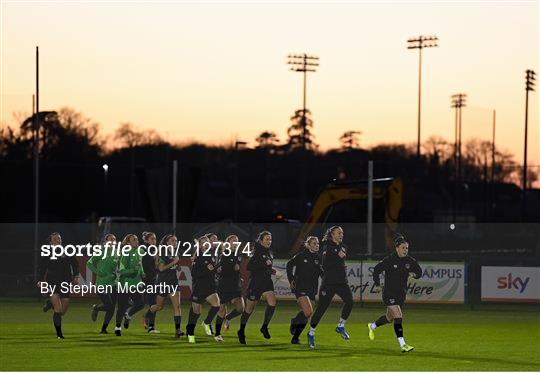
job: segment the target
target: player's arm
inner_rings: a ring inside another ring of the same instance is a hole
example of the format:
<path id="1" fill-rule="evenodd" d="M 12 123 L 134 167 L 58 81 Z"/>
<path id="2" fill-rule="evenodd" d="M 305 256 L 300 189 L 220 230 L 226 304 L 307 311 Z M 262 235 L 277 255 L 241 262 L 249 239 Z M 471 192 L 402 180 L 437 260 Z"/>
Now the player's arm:
<path id="1" fill-rule="evenodd" d="M 76 282 L 77 284 L 80 280 L 80 276 L 79 265 L 77 258 L 74 256 L 70 257 L 69 258 L 69 263 L 71 270 L 72 276 L 72 280 Z"/>
<path id="2" fill-rule="evenodd" d="M 299 259 L 300 253 L 296 255 L 287 262 L 286 269 L 287 277 L 290 284 L 293 285 L 294 281 L 294 269 L 297 267 Z"/>
<path id="3" fill-rule="evenodd" d="M 416 279 L 420 279 L 422 276 L 422 270 L 416 259 L 410 257 L 411 271 Z"/>
<path id="4" fill-rule="evenodd" d="M 45 281 L 45 277 L 47 272 L 48 266 L 50 260 L 49 257 L 41 257 L 41 260 L 39 261 L 38 272 L 38 285 L 39 287 L 39 282 L 41 282 Z"/>
<path id="5" fill-rule="evenodd" d="M 163 272 L 169 269 L 173 266 L 177 264 L 179 260 L 176 256 L 174 259 L 172 259 L 170 263 L 166 263 L 166 261 L 162 258 L 160 258 L 158 268 L 160 272 Z"/>
<path id="6" fill-rule="evenodd" d="M 99 264 L 101 260 L 101 258 L 96 256 L 92 256 L 87 262 L 86 265 L 91 271 L 97 275 L 101 275 L 100 271 L 99 270 Z"/>
<path id="7" fill-rule="evenodd" d="M 260 249 L 255 251 L 253 255 L 250 259 L 247 265 L 247 270 L 251 272 L 254 272 L 258 270 L 263 270 L 266 268 L 266 264 L 263 260 L 262 256 L 260 253 Z"/>
<path id="8" fill-rule="evenodd" d="M 380 276 L 382 272 L 386 269 L 388 262 L 388 257 L 386 257 L 374 267 L 373 274 L 373 279 L 375 286 L 380 287 Z"/>
<path id="9" fill-rule="evenodd" d="M 131 260 L 131 255 L 126 255 L 128 256 L 121 256 L 118 272 L 121 276 L 128 276 L 130 277 L 136 275 L 138 272 L 138 268 L 132 265 Z"/>
<path id="10" fill-rule="evenodd" d="M 341 250 L 341 249 L 336 252 L 335 252 L 327 246 L 326 246 L 322 254 L 322 266 L 324 270 L 339 266 L 342 266 L 342 259 L 339 254 L 345 251 Z"/>
<path id="11" fill-rule="evenodd" d="M 213 273 L 216 269 L 211 263 L 207 264 L 205 262 L 204 257 L 198 256 L 195 260 L 193 264 L 192 277 L 199 278 L 205 277 L 209 274 Z"/>
<path id="12" fill-rule="evenodd" d="M 191 270 L 191 274 L 193 278 L 199 278 L 203 276 L 204 275 L 202 267 L 203 262 L 201 257 L 197 256 L 193 259 Z"/>

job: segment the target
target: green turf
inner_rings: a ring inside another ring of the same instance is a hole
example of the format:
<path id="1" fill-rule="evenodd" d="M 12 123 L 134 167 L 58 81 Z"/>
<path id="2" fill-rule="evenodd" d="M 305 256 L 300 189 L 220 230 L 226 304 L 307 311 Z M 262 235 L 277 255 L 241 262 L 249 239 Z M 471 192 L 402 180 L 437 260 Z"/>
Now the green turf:
<path id="1" fill-rule="evenodd" d="M 184 339 L 178 340 L 173 338 L 172 312 L 169 306 L 160 312 L 156 323 L 162 334 L 148 335 L 142 327 L 139 315 L 122 337 L 98 334 L 102 314 L 96 324 L 90 321 L 90 303 L 86 300 L 73 300 L 68 314 L 64 319 L 65 340 L 56 340 L 51 320 L 52 313 L 44 314 L 40 309 L 41 303 L 35 301 L 2 299 L 0 303 L 0 369 L 14 371 L 28 370 L 111 371 L 157 371 L 172 370 L 211 371 L 230 370 L 303 371 L 410 370 L 479 371 L 540 370 L 540 327 L 539 308 L 507 307 L 495 306 L 472 311 L 466 307 L 446 306 L 431 307 L 411 306 L 405 309 L 404 330 L 406 341 L 416 347 L 413 352 L 406 354 L 400 352 L 391 325 L 377 330 L 375 341 L 369 341 L 365 324 L 382 314 L 383 306 L 356 307 L 347 325 L 351 337 L 351 341 L 344 341 L 334 332 L 335 322 L 339 316 L 339 307 L 333 306 L 328 312 L 317 330 L 317 349 L 311 350 L 307 347 L 304 334 L 300 347 L 289 343 L 288 320 L 297 311 L 295 303 L 280 302 L 270 329 L 273 338 L 268 341 L 263 339 L 258 330 L 264 308 L 261 303 L 247 327 L 248 346 L 239 346 L 235 334 L 239 319 L 234 320 L 232 330 L 224 334 L 225 342 L 221 345 L 203 334 L 202 326 L 196 327 L 197 344 L 189 346 Z"/>

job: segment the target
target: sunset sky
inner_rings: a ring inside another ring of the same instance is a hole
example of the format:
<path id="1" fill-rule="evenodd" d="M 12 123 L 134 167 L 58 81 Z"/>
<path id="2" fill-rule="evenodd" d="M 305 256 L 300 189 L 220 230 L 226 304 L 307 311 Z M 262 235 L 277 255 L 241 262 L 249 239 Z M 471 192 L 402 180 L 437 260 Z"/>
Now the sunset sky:
<path id="1" fill-rule="evenodd" d="M 450 107 L 450 96 L 461 91 L 468 95 L 468 107 L 463 110 L 463 133 L 465 140 L 471 137 L 491 138 L 491 109 L 497 109 L 497 145 L 514 152 L 518 161 L 522 161 L 525 95 L 524 78 L 526 68 L 539 72 L 539 2 L 383 2 L 102 2 L 45 2 L 1 1 L 1 125 L 15 125 L 14 112 L 30 113 L 35 84 L 35 46 L 40 47 L 40 110 L 53 110 L 67 105 L 100 123 L 104 134 L 112 133 L 121 122 L 130 122 L 142 128 L 153 128 L 173 141 L 195 140 L 218 143 L 240 140 L 252 142 L 262 130 L 275 131 L 284 141 L 290 115 L 301 107 L 302 75 L 288 70 L 285 57 L 290 53 L 308 53 L 320 56 L 320 68 L 308 76 L 308 107 L 313 113 L 316 139 L 323 149 L 339 146 L 338 138 L 346 130 L 362 131 L 361 144 L 367 146 L 382 142 L 416 142 L 418 51 L 407 50 L 406 39 L 421 34 L 439 36 L 439 48 L 424 49 L 422 139 L 435 134 L 453 140 L 453 113 Z M 532 92 L 530 102 L 530 163 L 539 164 L 538 94 Z"/>

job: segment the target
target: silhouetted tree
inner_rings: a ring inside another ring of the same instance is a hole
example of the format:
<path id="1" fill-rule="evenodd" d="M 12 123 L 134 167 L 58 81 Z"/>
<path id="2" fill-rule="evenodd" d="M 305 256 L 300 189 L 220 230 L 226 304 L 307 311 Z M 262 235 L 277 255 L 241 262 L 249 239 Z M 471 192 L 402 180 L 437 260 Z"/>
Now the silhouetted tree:
<path id="1" fill-rule="evenodd" d="M 360 131 L 346 131 L 339 139 L 342 145 L 341 144 L 342 149 L 346 149 L 350 150 L 359 147 L 359 135 L 363 133 Z"/>
<path id="2" fill-rule="evenodd" d="M 439 136 L 430 136 L 422 145 L 424 150 L 423 154 L 428 157 L 432 164 L 440 164 L 445 161 L 453 158 L 454 154 L 453 153 L 454 149 L 453 144 L 451 144 L 445 139 Z"/>
<path id="3" fill-rule="evenodd" d="M 115 131 L 114 138 L 119 143 L 120 147 L 126 147 L 130 148 L 138 146 L 147 145 L 155 145 L 165 143 L 162 137 L 153 129 L 149 130 L 140 130 L 136 128 L 133 124 L 129 123 L 122 123 L 119 128 Z"/>
<path id="4" fill-rule="evenodd" d="M 258 143 L 257 148 L 262 149 L 271 149 L 278 145 L 279 141 L 275 132 L 268 131 L 264 131 L 255 139 L 257 143 Z"/>
<path id="5" fill-rule="evenodd" d="M 305 145 L 305 149 L 314 150 L 318 148 L 318 146 L 314 141 L 315 136 L 311 132 L 313 125 L 313 121 L 311 118 L 311 113 L 307 108 L 304 115 L 304 111 L 300 109 L 295 111 L 294 115 L 290 119 L 292 123 L 287 132 L 289 138 L 288 141 L 288 146 L 289 150 L 301 149 Z M 304 129 L 304 125 L 303 121 L 305 118 L 305 132 Z"/>
<path id="6" fill-rule="evenodd" d="M 98 135 L 99 125 L 72 109 L 63 107 L 58 111 L 43 111 L 25 119 L 22 123 L 18 131 L 9 128 L 3 131 L 1 145 L 3 155 L 9 159 L 19 160 L 32 158 L 34 141 L 34 126 L 39 122 L 40 151 L 41 157 L 46 160 L 66 160 L 73 161 L 78 159 L 85 160 L 95 159 L 100 155 L 102 144 Z"/>

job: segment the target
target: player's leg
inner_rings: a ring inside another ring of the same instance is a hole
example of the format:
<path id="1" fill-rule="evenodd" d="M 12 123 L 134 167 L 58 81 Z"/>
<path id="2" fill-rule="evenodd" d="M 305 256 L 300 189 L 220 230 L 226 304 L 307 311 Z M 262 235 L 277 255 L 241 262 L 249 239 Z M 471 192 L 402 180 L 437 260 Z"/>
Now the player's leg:
<path id="1" fill-rule="evenodd" d="M 132 306 L 127 309 L 124 315 L 124 327 L 125 329 L 129 328 L 129 323 L 131 319 L 132 316 L 144 308 L 145 303 L 143 294 L 136 292 L 138 293 L 134 293 L 131 297 L 133 304 Z"/>
<path id="2" fill-rule="evenodd" d="M 220 298 L 220 307 L 218 312 L 216 316 L 215 329 L 215 336 L 216 338 L 221 337 L 218 339 L 222 340 L 221 334 L 221 330 L 227 313 L 227 307 L 224 303 L 222 298 Z"/>
<path id="3" fill-rule="evenodd" d="M 115 335 L 117 336 L 121 336 L 121 327 L 123 318 L 126 311 L 129 305 L 129 294 L 123 293 L 119 293 L 117 299 L 117 308 L 115 320 Z"/>
<path id="4" fill-rule="evenodd" d="M 213 293 L 206 297 L 206 302 L 212 307 L 208 311 L 206 318 L 203 320 L 202 324 L 207 335 L 213 335 L 214 333 L 212 329 L 212 322 L 214 318 L 218 312 L 220 308 L 220 301 L 219 297 L 217 293 Z"/>
<path id="5" fill-rule="evenodd" d="M 306 326 L 309 318 L 313 312 L 313 308 L 309 296 L 302 296 L 297 299 L 299 307 L 300 305 L 301 310 L 291 321 L 292 328 L 291 333 L 293 336 L 290 342 L 294 344 L 299 344 L 299 337 Z"/>
<path id="6" fill-rule="evenodd" d="M 45 303 L 46 304 L 42 307 L 42 311 L 45 312 L 46 312 L 52 308 L 53 308 L 53 306 L 50 298 L 48 296 Z"/>
<path id="7" fill-rule="evenodd" d="M 200 315 L 202 308 L 201 304 L 193 302 L 192 302 L 188 319 L 188 323 L 186 326 L 186 333 L 188 338 L 188 342 L 191 343 L 195 343 L 195 338 L 194 333 L 196 324 L 200 316 Z"/>
<path id="8" fill-rule="evenodd" d="M 70 298 L 66 296 L 62 296 L 62 294 L 61 293 L 60 297 L 62 308 L 62 316 L 64 316 L 66 315 L 69 308 L 70 300 Z"/>
<path id="9" fill-rule="evenodd" d="M 257 304 L 259 299 L 260 299 L 260 295 L 256 296 L 256 294 L 252 294 L 248 297 L 251 299 L 247 299 L 245 308 L 241 316 L 240 327 L 237 333 L 239 340 L 240 344 L 246 344 L 245 335 L 245 328 L 247 323 Z"/>
<path id="10" fill-rule="evenodd" d="M 345 324 L 350 315 L 352 311 L 353 303 L 353 299 L 352 292 L 350 288 L 347 284 L 342 284 L 336 287 L 336 294 L 342 299 L 343 303 L 340 319 L 336 327 L 336 332 L 340 334 L 344 340 L 349 340 L 350 337 L 345 328 Z"/>
<path id="11" fill-rule="evenodd" d="M 368 330 L 368 336 L 370 340 L 374 340 L 375 338 L 375 334 L 374 332 L 376 328 L 380 327 L 389 323 L 393 321 L 393 313 L 390 309 L 390 307 L 387 307 L 387 309 L 386 314 L 381 315 L 378 319 L 371 323 L 367 324 Z"/>
<path id="12" fill-rule="evenodd" d="M 173 310 L 173 316 L 175 327 L 175 337 L 178 338 L 184 335 L 184 334 L 181 330 L 181 309 L 180 292 L 174 292 L 169 295 L 171 302 Z"/>
<path id="13" fill-rule="evenodd" d="M 239 297 L 235 298 L 231 301 L 235 307 L 231 312 L 226 315 L 224 324 L 224 328 L 228 329 L 229 322 L 234 318 L 241 315 L 244 312 L 245 308 L 245 303 L 243 297 Z"/>
<path id="14" fill-rule="evenodd" d="M 261 326 L 260 330 L 263 335 L 265 339 L 270 339 L 271 336 L 268 330 L 268 326 L 275 312 L 277 301 L 274 291 L 267 291 L 262 294 L 266 300 L 267 304 L 265 311 L 263 323 Z"/>
<path id="15" fill-rule="evenodd" d="M 100 294 L 100 297 L 103 303 L 102 303 L 105 307 L 105 314 L 100 334 L 107 334 L 107 328 L 109 323 L 113 316 L 116 302 L 116 293 L 107 293 L 105 294 Z"/>
<path id="16" fill-rule="evenodd" d="M 226 316 L 224 321 L 223 326 L 225 330 L 228 330 L 230 326 L 230 321 L 234 318 L 241 315 L 244 311 L 245 309 L 245 305 L 244 298 L 240 296 L 235 298 L 231 301 L 235 308 L 229 313 Z"/>
<path id="17" fill-rule="evenodd" d="M 319 302 L 311 319 L 310 325 L 310 329 L 308 333 L 308 343 L 310 348 L 315 348 L 315 331 L 318 324 L 329 306 L 334 295 L 334 290 L 332 286 L 322 285 L 319 294 Z"/>
<path id="18" fill-rule="evenodd" d="M 53 324 L 55 328 L 58 340 L 59 339 L 64 339 L 64 337 L 62 331 L 61 323 L 62 313 L 62 304 L 61 299 L 59 294 L 52 294 L 50 298 L 51 304 L 54 311 L 53 316 Z"/>
<path id="19" fill-rule="evenodd" d="M 403 324 L 402 326 L 403 317 L 400 305 L 387 307 L 391 310 L 393 317 L 394 330 L 399 344 L 402 352 L 407 352 L 411 351 L 415 348 L 406 344 L 403 335 Z"/>
<path id="20" fill-rule="evenodd" d="M 109 298 L 109 294 L 107 293 L 98 293 L 99 299 L 100 297 L 101 303 L 99 304 L 93 304 L 92 307 L 91 318 L 94 322 L 97 320 L 98 312 L 105 312 L 109 309 L 108 304 Z"/>
<path id="21" fill-rule="evenodd" d="M 161 310 L 163 309 L 164 304 L 166 297 L 166 295 L 162 294 L 156 296 L 155 304 L 151 305 L 149 309 L 147 311 L 145 315 L 148 325 L 148 332 L 151 333 L 159 333 L 155 328 L 155 321 L 156 313 Z"/>

